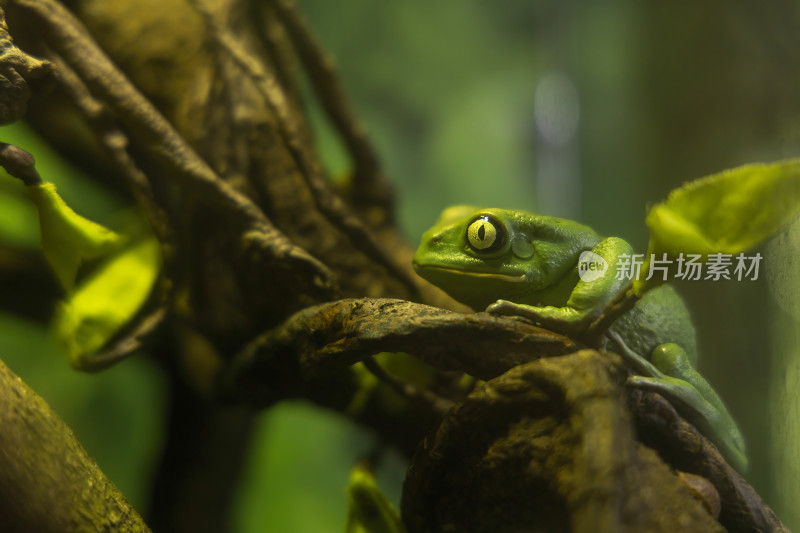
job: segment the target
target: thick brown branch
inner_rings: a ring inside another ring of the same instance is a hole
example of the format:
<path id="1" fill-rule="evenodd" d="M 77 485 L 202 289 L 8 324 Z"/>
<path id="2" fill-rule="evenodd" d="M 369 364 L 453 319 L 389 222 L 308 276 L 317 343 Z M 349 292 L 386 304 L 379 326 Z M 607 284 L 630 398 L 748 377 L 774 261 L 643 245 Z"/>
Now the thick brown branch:
<path id="1" fill-rule="evenodd" d="M 652 452 L 637 445 L 625 402 L 624 381 L 629 372 L 615 357 L 590 351 L 564 356 L 580 348 L 574 341 L 522 321 L 479 313 L 465 315 L 410 302 L 390 299 L 353 299 L 316 306 L 293 315 L 282 325 L 260 337 L 236 358 L 223 384 L 225 393 L 262 405 L 315 388 L 348 366 L 384 350 L 409 352 L 440 370 L 460 370 L 492 382 L 449 416 L 435 438 L 448 440 L 429 445 L 430 461 L 446 461 L 439 466 L 429 464 L 416 474 L 421 485 L 444 476 L 429 469 L 454 468 L 441 454 L 471 454 L 495 445 L 500 455 L 522 452 L 547 455 L 562 447 L 547 437 L 527 451 L 520 447 L 519 436 L 509 435 L 494 444 L 469 442 L 464 432 L 480 434 L 509 427 L 508 412 L 516 416 L 567 417 L 569 430 L 578 433 L 565 442 L 584 441 L 586 447 L 573 449 L 561 465 L 545 461 L 524 474 L 537 479 L 518 478 L 518 464 L 509 458 L 508 471 L 494 473 L 499 487 L 507 484 L 529 501 L 542 482 L 554 492 L 546 496 L 553 505 L 568 508 L 575 531 L 595 531 L 596 524 L 604 523 L 603 531 L 670 531 L 672 510 L 695 504 L 690 494 L 681 492 L 681 483 Z M 746 482 L 726 463 L 714 446 L 658 395 L 629 389 L 631 411 L 645 442 L 676 468 L 707 479 L 722 499 L 721 522 L 732 531 L 782 530 L 780 522 Z M 412 480 L 407 492 L 415 498 L 410 513 L 426 513 L 413 506 L 432 506 L 429 518 L 439 516 L 443 507 L 430 504 L 430 495 Z M 477 511 L 472 520 L 494 520 L 485 501 L 493 501 L 485 492 L 472 503 L 476 509 L 483 505 L 483 514 Z M 712 532 L 715 520 L 693 508 L 691 521 Z M 659 486 L 669 500 L 642 498 L 639 492 L 647 485 Z M 570 482 L 542 481 L 541 476 L 560 477 L 566 469 L 572 471 Z M 453 516 L 462 516 L 465 506 L 453 503 Z M 535 440 L 541 428 L 535 423 L 527 429 Z M 458 488 L 428 487 L 438 494 Z M 467 462 L 472 465 L 491 458 L 473 458 Z M 631 465 L 647 470 L 632 475 Z M 485 483 L 483 473 L 474 482 Z M 528 465 L 530 457 L 518 460 Z M 563 483 L 555 488 L 547 483 Z"/>
<path id="2" fill-rule="evenodd" d="M 439 428 L 426 439 L 411 464 L 404 487 L 403 516 L 410 529 L 418 532 L 461 531 L 564 531 L 598 533 L 701 531 L 723 531 L 719 525 L 656 454 L 637 442 L 622 389 L 624 374 L 612 359 L 595 351 L 585 350 L 570 355 L 541 359 L 515 368 L 482 386 L 445 418 Z"/>
<path id="3" fill-rule="evenodd" d="M 755 491 L 724 459 L 716 448 L 689 423 L 679 416 L 675 409 L 666 399 L 655 393 L 632 388 L 629 392 L 629 405 L 634 413 L 639 437 L 644 443 L 658 450 L 660 455 L 677 469 L 702 476 L 710 481 L 718 489 L 722 504 L 719 522 L 730 531 L 749 531 L 789 532 L 780 520 Z"/>
<path id="4" fill-rule="evenodd" d="M 577 349 L 577 344 L 569 338 L 542 329 L 522 321 L 479 313 L 465 315 L 437 308 L 396 299 L 346 299 L 309 308 L 294 315 L 280 326 L 256 339 L 235 359 L 223 382 L 223 390 L 228 395 L 242 395 L 260 404 L 268 403 L 297 392 L 299 385 L 323 378 L 327 374 L 337 372 L 378 352 L 406 352 L 416 356 L 439 370 L 458 370 L 483 379 L 490 379 L 517 365 L 540 357 L 568 353 Z"/>
<path id="5" fill-rule="evenodd" d="M 0 531 L 39 531 L 44 532 L 89 531 L 142 532 L 149 530 L 137 513 L 89 457 L 68 428 L 39 396 L 30 389 L 0 361 L 0 472 Z"/>

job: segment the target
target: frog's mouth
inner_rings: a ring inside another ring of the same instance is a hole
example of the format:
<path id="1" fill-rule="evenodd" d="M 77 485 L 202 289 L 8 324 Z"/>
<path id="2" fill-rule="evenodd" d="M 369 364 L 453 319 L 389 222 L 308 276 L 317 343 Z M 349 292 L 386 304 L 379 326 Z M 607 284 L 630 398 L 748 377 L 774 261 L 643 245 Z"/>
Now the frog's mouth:
<path id="1" fill-rule="evenodd" d="M 469 271 L 437 266 L 422 265 L 415 262 L 414 267 L 419 270 L 430 270 L 474 278 L 490 279 L 499 281 L 515 283 L 525 283 L 526 279 L 525 274 L 516 275 L 482 272 Z"/>

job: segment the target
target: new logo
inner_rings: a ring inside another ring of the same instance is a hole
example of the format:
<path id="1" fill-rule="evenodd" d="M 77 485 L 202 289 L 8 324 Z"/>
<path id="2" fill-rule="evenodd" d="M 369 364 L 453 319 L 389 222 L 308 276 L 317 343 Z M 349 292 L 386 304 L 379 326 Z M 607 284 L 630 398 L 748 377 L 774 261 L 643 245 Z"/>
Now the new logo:
<path id="1" fill-rule="evenodd" d="M 604 276 L 608 269 L 608 262 L 596 253 L 589 251 L 583 251 L 579 258 L 578 266 L 580 279 L 585 282 L 591 282 L 601 278 Z"/>

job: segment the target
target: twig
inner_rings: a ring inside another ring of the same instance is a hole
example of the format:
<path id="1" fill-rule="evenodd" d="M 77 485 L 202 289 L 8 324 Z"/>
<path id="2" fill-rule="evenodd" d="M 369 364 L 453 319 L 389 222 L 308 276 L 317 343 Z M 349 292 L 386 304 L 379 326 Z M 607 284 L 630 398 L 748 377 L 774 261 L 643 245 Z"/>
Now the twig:
<path id="1" fill-rule="evenodd" d="M 160 242 L 164 274 L 161 280 L 162 291 L 155 309 L 140 319 L 136 327 L 128 331 L 124 336 L 102 351 L 80 360 L 79 370 L 90 372 L 101 371 L 125 359 L 142 348 L 143 344 L 156 333 L 166 317 L 171 306 L 173 281 L 172 271 L 174 248 L 174 237 L 166 214 L 155 200 L 149 180 L 127 151 L 129 141 L 102 104 L 92 96 L 78 76 L 60 57 L 56 56 L 52 59 L 56 67 L 56 79 L 86 120 L 100 142 L 111 157 L 116 169 L 125 179 L 141 211 Z"/>
<path id="2" fill-rule="evenodd" d="M 275 15 L 273 7 L 258 0 L 251 0 L 248 4 L 248 14 L 261 24 L 256 26 L 264 30 L 256 32 L 256 36 L 264 47 L 268 60 L 278 82 L 284 89 L 285 94 L 292 99 L 292 106 L 298 110 L 302 107 L 299 68 L 297 58 L 285 29 Z M 303 134 L 308 135 L 304 130 Z"/>
<path id="3" fill-rule="evenodd" d="M 379 158 L 366 133 L 366 129 L 358 120 L 347 97 L 337 74 L 335 62 L 331 56 L 325 52 L 308 26 L 291 3 L 285 0 L 277 0 L 272 2 L 312 82 L 311 85 L 334 126 L 340 134 L 354 161 L 353 190 L 354 198 L 361 207 L 378 207 L 386 213 L 384 223 L 392 223 L 394 215 L 394 196 L 393 189 L 380 164 Z"/>
<path id="4" fill-rule="evenodd" d="M 136 327 L 110 346 L 99 352 L 78 360 L 79 364 L 73 364 L 73 368 L 86 372 L 92 373 L 104 370 L 124 360 L 131 355 L 143 348 L 144 344 L 157 332 L 167 316 L 171 303 L 171 297 L 161 298 L 161 301 L 157 307 L 139 321 Z"/>
<path id="5" fill-rule="evenodd" d="M 371 356 L 361 361 L 364 365 L 373 375 L 392 389 L 398 394 L 412 402 L 422 404 L 441 414 L 443 414 L 453 406 L 455 402 L 409 383 L 402 381 L 384 370 Z"/>
<path id="6" fill-rule="evenodd" d="M 100 101 L 93 97 L 85 85 L 72 69 L 57 55 L 53 60 L 56 67 L 56 79 L 83 116 L 99 141 L 110 156 L 118 172 L 122 174 L 133 194 L 139 208 L 162 245 L 162 255 L 167 262 L 174 246 L 174 239 L 166 214 L 156 201 L 148 178 L 128 153 L 129 140 L 106 110 Z"/>
<path id="7" fill-rule="evenodd" d="M 0 142 L 0 164 L 10 175 L 19 179 L 27 186 L 41 184 L 42 180 L 35 167 L 35 159 L 31 154 L 15 146 L 5 143 Z"/>

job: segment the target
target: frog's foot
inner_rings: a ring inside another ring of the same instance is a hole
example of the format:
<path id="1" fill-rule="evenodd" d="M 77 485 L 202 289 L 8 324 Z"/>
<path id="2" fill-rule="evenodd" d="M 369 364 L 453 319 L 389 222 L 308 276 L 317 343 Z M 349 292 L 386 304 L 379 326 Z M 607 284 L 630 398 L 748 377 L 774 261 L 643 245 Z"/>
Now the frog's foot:
<path id="1" fill-rule="evenodd" d="M 541 317 L 536 311 L 537 308 L 523 304 L 519 304 L 509 301 L 500 299 L 488 306 L 485 311 L 491 314 L 506 316 L 518 316 L 532 320 L 537 322 L 541 321 Z"/>
<path id="2" fill-rule="evenodd" d="M 570 308 L 560 308 L 549 306 L 540 307 L 516 303 L 501 299 L 488 306 L 485 311 L 493 315 L 518 316 L 532 321 L 554 331 L 565 333 L 583 330 L 588 324 L 589 316 Z"/>
<path id="3" fill-rule="evenodd" d="M 693 386 L 686 381 L 668 376 L 664 378 L 651 378 L 640 376 L 630 376 L 626 382 L 627 385 L 657 392 L 670 402 L 681 415 L 714 443 L 721 453 L 738 472 L 746 472 L 748 464 L 743 438 L 736 425 L 726 410 L 720 411 L 710 402 Z"/>
<path id="4" fill-rule="evenodd" d="M 656 348 L 652 355 L 653 363 L 630 350 L 616 332 L 607 333 L 617 346 L 626 362 L 636 371 L 644 375 L 629 377 L 625 385 L 655 391 L 665 397 L 685 419 L 694 425 L 717 446 L 722 454 L 737 471 L 745 472 L 748 462 L 746 457 L 744 440 L 735 422 L 731 417 L 721 400 L 705 379 L 692 367 L 684 350 L 675 344 L 665 344 Z"/>

